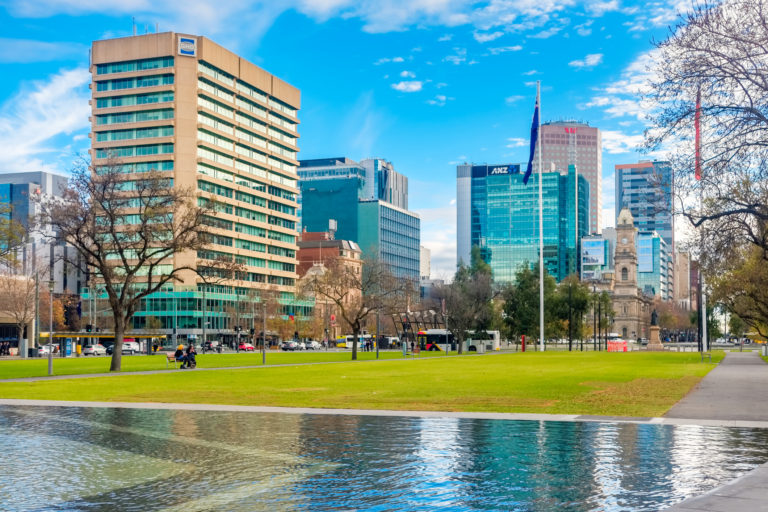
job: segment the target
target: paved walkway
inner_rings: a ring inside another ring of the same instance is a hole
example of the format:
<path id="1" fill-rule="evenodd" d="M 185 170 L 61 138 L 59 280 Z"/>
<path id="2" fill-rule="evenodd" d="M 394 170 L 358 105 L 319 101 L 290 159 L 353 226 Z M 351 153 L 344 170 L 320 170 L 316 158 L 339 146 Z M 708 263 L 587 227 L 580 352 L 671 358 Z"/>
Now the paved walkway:
<path id="1" fill-rule="evenodd" d="M 768 365 L 759 356 L 759 352 L 729 352 L 723 361 L 702 380 L 697 387 L 667 412 L 664 418 L 677 418 L 719 420 L 768 421 L 768 400 L 759 399 L 762 391 L 768 389 Z"/>
<path id="2" fill-rule="evenodd" d="M 729 352 L 723 361 L 702 380 L 697 387 L 677 404 L 665 415 L 665 419 L 673 420 L 677 418 L 741 421 L 768 421 L 768 401 L 761 399 L 761 395 L 768 385 L 768 365 L 759 356 L 759 352 Z M 700 496 L 689 499 L 667 510 L 667 512 L 753 512 L 768 511 L 768 463 L 735 480 Z"/>

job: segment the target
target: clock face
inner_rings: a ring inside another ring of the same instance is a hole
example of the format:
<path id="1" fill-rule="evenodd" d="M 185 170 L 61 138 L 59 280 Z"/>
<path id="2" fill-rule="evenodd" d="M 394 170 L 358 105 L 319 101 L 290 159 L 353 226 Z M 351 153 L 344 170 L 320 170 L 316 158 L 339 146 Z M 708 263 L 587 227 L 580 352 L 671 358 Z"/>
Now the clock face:
<path id="1" fill-rule="evenodd" d="M 622 243 L 625 244 L 627 243 L 627 238 L 625 237 L 626 238 L 622 238 Z"/>

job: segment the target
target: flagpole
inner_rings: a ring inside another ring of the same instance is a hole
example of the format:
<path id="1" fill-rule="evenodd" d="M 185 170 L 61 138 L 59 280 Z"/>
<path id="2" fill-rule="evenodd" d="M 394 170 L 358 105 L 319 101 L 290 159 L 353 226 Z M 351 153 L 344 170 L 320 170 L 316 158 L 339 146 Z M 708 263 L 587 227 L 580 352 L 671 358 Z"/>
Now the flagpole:
<path id="1" fill-rule="evenodd" d="M 544 352 L 544 270 L 543 247 L 543 188 L 542 183 L 543 173 L 542 160 L 541 133 L 540 127 L 541 123 L 540 83 L 537 79 L 537 104 L 539 109 L 537 135 L 537 140 L 539 175 L 539 267 L 540 295 L 539 299 L 540 313 L 540 351 Z"/>

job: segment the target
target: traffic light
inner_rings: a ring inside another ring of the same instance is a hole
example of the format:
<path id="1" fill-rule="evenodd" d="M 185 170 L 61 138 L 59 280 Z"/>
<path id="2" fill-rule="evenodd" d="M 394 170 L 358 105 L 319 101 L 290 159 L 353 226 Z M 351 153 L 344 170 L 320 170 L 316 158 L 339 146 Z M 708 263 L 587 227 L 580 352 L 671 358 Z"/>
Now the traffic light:
<path id="1" fill-rule="evenodd" d="M 88 324 L 84 327 L 86 327 L 86 331 L 87 333 L 91 333 L 93 329 L 93 328 L 92 324 Z"/>
<path id="2" fill-rule="evenodd" d="M 255 333 L 255 330 L 256 329 L 252 328 L 250 330 L 250 334 L 252 337 Z"/>

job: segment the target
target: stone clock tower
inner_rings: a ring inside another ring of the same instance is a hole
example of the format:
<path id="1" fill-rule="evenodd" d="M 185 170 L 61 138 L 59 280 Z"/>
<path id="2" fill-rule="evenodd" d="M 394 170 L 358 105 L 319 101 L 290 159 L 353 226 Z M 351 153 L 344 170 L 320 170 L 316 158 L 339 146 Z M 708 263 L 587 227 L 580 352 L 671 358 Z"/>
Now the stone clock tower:
<path id="1" fill-rule="evenodd" d="M 619 214 L 616 227 L 616 246 L 614 258 L 615 270 L 614 278 L 613 305 L 615 314 L 614 328 L 623 339 L 630 340 L 649 337 L 648 327 L 650 316 L 650 308 L 651 300 L 643 295 L 637 287 L 637 267 L 636 230 L 632 213 L 625 207 Z"/>

